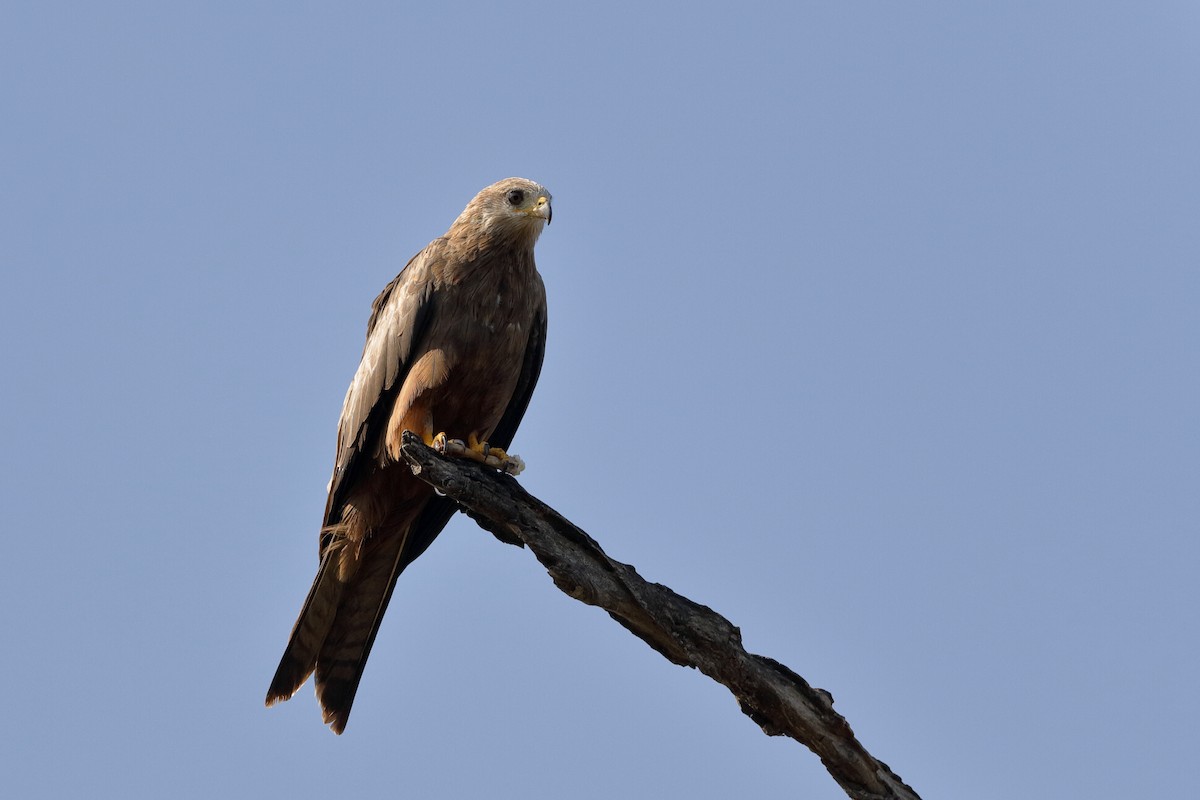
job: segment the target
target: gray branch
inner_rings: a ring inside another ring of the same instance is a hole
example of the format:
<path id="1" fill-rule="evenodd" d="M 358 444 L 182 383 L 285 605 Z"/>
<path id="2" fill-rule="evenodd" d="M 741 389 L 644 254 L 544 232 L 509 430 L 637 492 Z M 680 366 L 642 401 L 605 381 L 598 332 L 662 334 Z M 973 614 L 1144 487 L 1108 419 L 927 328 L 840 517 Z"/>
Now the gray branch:
<path id="1" fill-rule="evenodd" d="M 768 735 L 788 735 L 817 754 L 832 777 L 853 800 L 920 799 L 885 763 L 874 758 L 858 741 L 846 720 L 834 710 L 830 693 L 810 686 L 803 678 L 775 660 L 745 652 L 739 629 L 719 614 L 659 584 L 646 582 L 631 566 L 611 559 L 590 536 L 526 491 L 511 477 L 462 459 L 450 459 L 425 446 L 417 436 L 405 432 L 402 452 L 417 476 L 456 501 L 482 527 L 506 543 L 528 546 L 559 588 L 573 598 L 605 609 L 614 619 L 676 665 L 693 667 L 730 689 L 743 710 Z"/>

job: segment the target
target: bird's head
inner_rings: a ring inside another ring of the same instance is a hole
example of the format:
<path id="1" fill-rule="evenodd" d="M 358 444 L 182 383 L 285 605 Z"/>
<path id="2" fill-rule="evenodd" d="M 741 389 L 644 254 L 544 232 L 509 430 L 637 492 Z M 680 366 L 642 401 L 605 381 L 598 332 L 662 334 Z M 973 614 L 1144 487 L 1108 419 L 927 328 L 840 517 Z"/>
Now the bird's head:
<path id="1" fill-rule="evenodd" d="M 522 178 L 509 178 L 496 182 L 481 191 L 472 199 L 454 225 L 471 225 L 486 236 L 527 240 L 529 247 L 533 244 L 552 217 L 552 196 L 544 187 L 533 181 Z"/>

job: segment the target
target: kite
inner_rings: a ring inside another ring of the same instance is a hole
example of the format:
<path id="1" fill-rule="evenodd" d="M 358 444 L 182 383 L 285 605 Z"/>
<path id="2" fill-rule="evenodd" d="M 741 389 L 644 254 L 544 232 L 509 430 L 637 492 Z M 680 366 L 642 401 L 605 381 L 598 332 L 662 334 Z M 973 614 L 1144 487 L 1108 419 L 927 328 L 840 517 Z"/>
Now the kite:
<path id="1" fill-rule="evenodd" d="M 542 366 L 546 332 L 546 294 L 534 261 L 534 245 L 552 215 L 550 192 L 533 181 L 512 177 L 489 186 L 474 197 L 446 233 L 419 252 L 373 302 L 362 359 L 347 392 L 339 422 L 336 457 L 319 542 L 319 567 L 265 699 L 268 706 L 290 698 L 313 673 L 324 720 L 337 734 L 343 732 L 370 651 L 399 574 L 431 544 L 457 508 L 414 476 L 400 454 L 402 432 L 413 431 L 428 445 L 517 475 L 524 463 L 506 451 L 525 412 Z"/>

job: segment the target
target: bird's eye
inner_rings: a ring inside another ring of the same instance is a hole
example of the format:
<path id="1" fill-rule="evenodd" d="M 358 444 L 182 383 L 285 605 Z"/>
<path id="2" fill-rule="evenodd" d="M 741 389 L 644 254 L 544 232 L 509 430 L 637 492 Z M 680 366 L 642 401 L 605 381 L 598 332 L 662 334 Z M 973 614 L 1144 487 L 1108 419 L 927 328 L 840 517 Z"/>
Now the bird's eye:
<path id="1" fill-rule="evenodd" d="M 517 189 L 507 191 L 506 198 L 510 205 L 515 206 L 519 206 L 524 202 L 525 196 L 524 191 Z"/>

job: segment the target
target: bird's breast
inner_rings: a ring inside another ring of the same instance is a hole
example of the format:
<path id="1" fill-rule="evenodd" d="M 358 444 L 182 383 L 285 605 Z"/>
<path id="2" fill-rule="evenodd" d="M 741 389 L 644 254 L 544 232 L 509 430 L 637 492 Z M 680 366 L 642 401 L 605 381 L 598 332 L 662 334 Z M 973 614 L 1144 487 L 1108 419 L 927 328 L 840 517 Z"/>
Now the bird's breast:
<path id="1" fill-rule="evenodd" d="M 519 276 L 497 275 L 469 286 L 461 286 L 446 295 L 438 316 L 445 324 L 434 323 L 429 345 L 443 350 L 449 368 L 445 381 L 435 392 L 433 407 L 435 427 L 456 438 L 464 438 L 471 432 L 486 438 L 499 421 L 512 398 L 524 366 L 525 355 L 538 307 L 533 289 L 541 284 L 518 280 Z"/>

